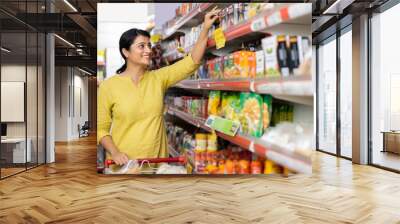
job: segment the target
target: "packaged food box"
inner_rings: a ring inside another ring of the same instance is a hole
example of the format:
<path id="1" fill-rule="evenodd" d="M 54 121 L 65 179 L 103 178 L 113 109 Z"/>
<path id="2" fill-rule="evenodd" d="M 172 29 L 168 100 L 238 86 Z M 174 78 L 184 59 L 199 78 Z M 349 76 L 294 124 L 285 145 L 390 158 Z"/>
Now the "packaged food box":
<path id="1" fill-rule="evenodd" d="M 240 97 L 239 93 L 231 92 L 224 92 L 222 96 L 221 109 L 222 116 L 226 118 L 227 119 L 235 121 L 239 121 L 240 107 Z"/>
<path id="2" fill-rule="evenodd" d="M 241 109 L 240 120 L 242 127 L 242 133 L 255 137 L 261 137 L 263 133 L 263 110 L 262 112 L 263 106 L 263 100 L 260 94 L 252 93 L 248 93 L 244 92 L 240 94 L 240 103 Z"/>
<path id="3" fill-rule="evenodd" d="M 277 36 L 272 35 L 263 39 L 262 40 L 262 47 L 264 54 L 265 62 L 265 76 L 280 76 L 279 67 L 277 56 L 277 46 L 278 48 Z"/>
<path id="4" fill-rule="evenodd" d="M 221 92 L 219 91 L 210 91 L 209 95 L 208 106 L 208 115 L 218 115 L 219 105 L 220 107 L 221 96 Z"/>
<path id="5" fill-rule="evenodd" d="M 260 51 L 255 52 L 256 58 L 256 77 L 264 77 L 264 57 L 265 59 L 264 53 L 261 49 Z"/>
<path id="6" fill-rule="evenodd" d="M 230 54 L 223 57 L 224 65 L 224 73 L 223 77 L 226 79 L 228 79 L 236 76 L 234 75 L 239 72 L 237 71 L 234 62 L 234 54 Z"/>
<path id="7" fill-rule="evenodd" d="M 228 10 L 227 15 L 227 29 L 228 29 L 234 25 L 234 7 L 235 6 L 231 5 L 226 9 Z"/>
<path id="8" fill-rule="evenodd" d="M 217 79 L 223 78 L 223 67 L 224 63 L 223 61 L 223 57 L 219 57 L 215 59 L 214 70 L 214 77 L 212 78 Z"/>
<path id="9" fill-rule="evenodd" d="M 269 127 L 271 119 L 272 113 L 272 96 L 268 94 L 263 96 L 263 131 L 265 132 L 268 127 Z"/>
<path id="10" fill-rule="evenodd" d="M 248 51 L 238 51 L 233 53 L 235 70 L 234 70 L 232 78 L 246 78 L 250 77 L 255 76 L 255 57 L 254 52 Z"/>
<path id="11" fill-rule="evenodd" d="M 211 59 L 207 61 L 208 73 L 208 77 L 211 79 L 215 77 L 215 60 L 213 59 Z"/>
<path id="12" fill-rule="evenodd" d="M 248 52 L 249 69 L 249 76 L 247 77 L 254 78 L 256 77 L 256 56 L 255 52 L 251 51 Z"/>
<path id="13" fill-rule="evenodd" d="M 202 66 L 201 64 L 198 70 L 198 78 L 201 79 L 207 79 L 208 77 L 208 70 L 207 65 L 202 64 Z"/>

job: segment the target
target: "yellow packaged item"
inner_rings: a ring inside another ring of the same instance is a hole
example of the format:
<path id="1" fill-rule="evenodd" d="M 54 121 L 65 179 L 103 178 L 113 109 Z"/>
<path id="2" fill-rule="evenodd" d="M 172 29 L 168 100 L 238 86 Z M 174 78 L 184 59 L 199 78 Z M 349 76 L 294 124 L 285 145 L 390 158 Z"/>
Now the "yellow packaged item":
<path id="1" fill-rule="evenodd" d="M 195 151 L 198 152 L 205 152 L 207 148 L 207 134 L 200 133 L 196 133 L 198 134 L 195 134 L 196 144 Z"/>
<path id="2" fill-rule="evenodd" d="M 208 134 L 207 139 L 207 152 L 213 152 L 217 151 L 218 147 L 217 140 L 217 135 L 214 133 L 210 134 Z"/>
<path id="3" fill-rule="evenodd" d="M 221 97 L 221 92 L 219 91 L 210 91 L 209 95 L 208 108 L 208 115 L 217 115 L 220 113 L 218 113 L 220 105 Z"/>

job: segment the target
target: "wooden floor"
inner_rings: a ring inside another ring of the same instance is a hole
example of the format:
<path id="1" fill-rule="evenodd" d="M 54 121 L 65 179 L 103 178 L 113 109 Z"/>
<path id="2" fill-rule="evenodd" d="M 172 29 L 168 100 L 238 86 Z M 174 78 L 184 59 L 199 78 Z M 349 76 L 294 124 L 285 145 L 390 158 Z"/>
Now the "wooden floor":
<path id="1" fill-rule="evenodd" d="M 375 150 L 373 156 L 373 163 L 379 165 L 393 169 L 398 170 L 400 170 L 400 155 L 398 154 L 393 153 L 389 152 L 382 152 L 378 150 Z"/>
<path id="2" fill-rule="evenodd" d="M 40 167 L 0 181 L 0 223 L 173 223 L 374 223 L 400 223 L 400 175 L 372 167 L 355 165 L 348 161 L 320 153 L 314 154 L 314 171 L 312 175 L 294 175 L 287 178 L 280 176 L 234 177 L 162 177 L 107 176 L 97 175 L 95 166 L 96 156 L 95 141 L 93 137 L 65 145 L 57 145 L 55 164 Z"/>

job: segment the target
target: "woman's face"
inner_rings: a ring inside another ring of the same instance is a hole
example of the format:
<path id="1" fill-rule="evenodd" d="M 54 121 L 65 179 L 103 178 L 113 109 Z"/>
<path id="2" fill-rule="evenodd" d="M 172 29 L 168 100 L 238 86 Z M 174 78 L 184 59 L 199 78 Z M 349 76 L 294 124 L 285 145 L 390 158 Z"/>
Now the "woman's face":
<path id="1" fill-rule="evenodd" d="M 152 51 L 151 47 L 150 38 L 140 35 L 138 36 L 137 36 L 135 40 L 130 47 L 129 52 L 125 49 L 123 49 L 125 55 L 128 61 L 132 62 L 132 63 L 145 66 L 149 66 L 151 61 L 151 55 Z"/>

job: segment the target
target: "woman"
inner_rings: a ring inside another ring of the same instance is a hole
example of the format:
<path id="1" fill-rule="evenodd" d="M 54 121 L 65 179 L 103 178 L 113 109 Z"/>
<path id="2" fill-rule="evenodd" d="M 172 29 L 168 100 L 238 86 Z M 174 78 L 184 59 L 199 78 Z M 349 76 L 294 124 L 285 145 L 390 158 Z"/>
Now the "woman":
<path id="1" fill-rule="evenodd" d="M 135 29 L 129 30 L 122 34 L 119 43 L 120 52 L 125 61 L 124 65 L 118 70 L 116 75 L 106 80 L 100 85 L 98 93 L 98 114 L 97 137 L 99 142 L 109 153 L 117 165 L 122 165 L 127 163 L 129 159 L 142 158 L 168 157 L 167 140 L 163 117 L 163 99 L 165 91 L 173 85 L 191 75 L 198 67 L 206 50 L 208 31 L 218 17 L 219 10 L 215 8 L 205 15 L 203 28 L 199 37 L 190 54 L 174 64 L 157 70 L 148 71 L 151 59 L 151 52 L 150 35 L 146 31 Z"/>

